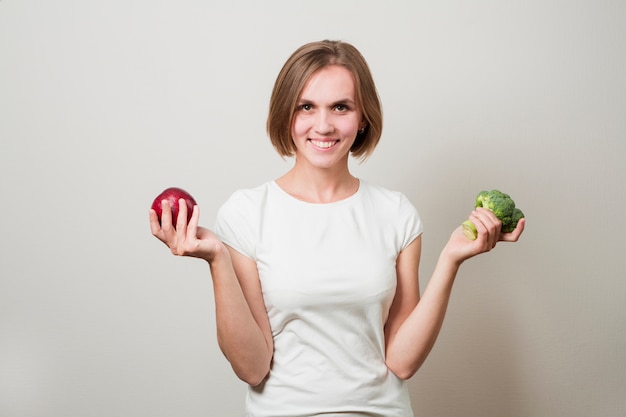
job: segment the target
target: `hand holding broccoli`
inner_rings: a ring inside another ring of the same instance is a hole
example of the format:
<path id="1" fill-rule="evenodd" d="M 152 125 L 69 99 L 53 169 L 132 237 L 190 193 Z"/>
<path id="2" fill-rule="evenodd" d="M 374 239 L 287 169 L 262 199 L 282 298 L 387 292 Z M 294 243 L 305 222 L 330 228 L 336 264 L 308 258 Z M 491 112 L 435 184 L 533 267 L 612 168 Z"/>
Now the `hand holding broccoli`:
<path id="1" fill-rule="evenodd" d="M 515 206 L 515 203 L 509 195 L 498 190 L 481 191 L 476 198 L 475 208 L 483 207 L 488 209 L 493 212 L 502 223 L 501 232 L 506 233 L 512 232 L 516 227 L 520 219 L 524 218 L 523 212 Z M 473 240 L 477 239 L 477 230 L 474 224 L 469 219 L 462 223 L 463 232 L 468 239 Z"/>

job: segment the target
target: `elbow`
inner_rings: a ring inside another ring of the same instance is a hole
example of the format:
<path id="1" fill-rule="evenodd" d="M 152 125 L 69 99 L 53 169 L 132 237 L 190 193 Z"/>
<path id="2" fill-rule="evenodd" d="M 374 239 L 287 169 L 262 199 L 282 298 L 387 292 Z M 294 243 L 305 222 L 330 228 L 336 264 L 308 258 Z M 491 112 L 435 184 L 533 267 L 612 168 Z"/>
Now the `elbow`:
<path id="1" fill-rule="evenodd" d="M 270 371 L 273 355 L 269 349 L 261 353 L 257 351 L 253 352 L 245 352 L 235 349 L 228 349 L 222 339 L 218 337 L 218 344 L 225 357 L 230 364 L 233 371 L 240 380 L 251 386 L 257 386 L 265 380 Z"/>
<path id="2" fill-rule="evenodd" d="M 402 380 L 407 380 L 414 376 L 417 370 L 410 369 L 406 368 L 401 368 L 395 369 L 389 368 L 392 373 L 398 378 Z"/>
<path id="3" fill-rule="evenodd" d="M 238 378 L 247 384 L 254 387 L 260 385 L 266 378 L 269 373 L 269 365 L 266 369 L 252 370 L 248 371 L 234 370 Z"/>
<path id="4" fill-rule="evenodd" d="M 394 362 L 388 360 L 386 364 L 389 370 L 398 378 L 402 380 L 407 380 L 413 377 L 418 370 L 421 364 L 399 363 Z"/>
<path id="5" fill-rule="evenodd" d="M 270 371 L 271 367 L 272 356 L 270 354 L 267 358 L 257 358 L 256 360 L 240 361 L 230 361 L 231 365 L 236 376 L 241 380 L 252 387 L 260 385 L 267 377 Z"/>

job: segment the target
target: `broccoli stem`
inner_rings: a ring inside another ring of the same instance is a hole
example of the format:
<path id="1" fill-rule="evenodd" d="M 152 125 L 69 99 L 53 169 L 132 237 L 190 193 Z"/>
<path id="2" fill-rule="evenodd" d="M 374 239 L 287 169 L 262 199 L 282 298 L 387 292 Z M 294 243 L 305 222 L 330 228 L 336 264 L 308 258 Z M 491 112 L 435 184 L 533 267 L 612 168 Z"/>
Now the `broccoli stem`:
<path id="1" fill-rule="evenodd" d="M 462 223 L 462 229 L 464 234 L 467 238 L 471 240 L 475 240 L 476 239 L 478 234 L 475 225 L 468 219 Z"/>

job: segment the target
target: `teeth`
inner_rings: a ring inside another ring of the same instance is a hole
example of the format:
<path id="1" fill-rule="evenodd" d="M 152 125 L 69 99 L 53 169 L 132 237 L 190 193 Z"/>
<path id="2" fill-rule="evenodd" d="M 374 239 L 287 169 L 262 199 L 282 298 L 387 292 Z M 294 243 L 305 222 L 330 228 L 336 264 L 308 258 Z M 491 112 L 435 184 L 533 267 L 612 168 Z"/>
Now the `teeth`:
<path id="1" fill-rule="evenodd" d="M 312 140 L 311 143 L 317 147 L 324 148 L 328 148 L 332 147 L 335 143 L 335 141 L 318 141 Z"/>

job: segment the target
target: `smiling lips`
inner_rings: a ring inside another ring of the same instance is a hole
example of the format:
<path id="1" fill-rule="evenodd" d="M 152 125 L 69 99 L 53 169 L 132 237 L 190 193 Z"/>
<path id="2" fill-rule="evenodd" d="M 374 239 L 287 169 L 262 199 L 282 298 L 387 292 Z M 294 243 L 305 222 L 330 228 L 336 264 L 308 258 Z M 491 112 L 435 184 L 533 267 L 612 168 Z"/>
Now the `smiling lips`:
<path id="1" fill-rule="evenodd" d="M 309 140 L 315 147 L 324 149 L 328 149 L 334 146 L 339 141 L 335 140 L 319 140 L 309 139 Z"/>

